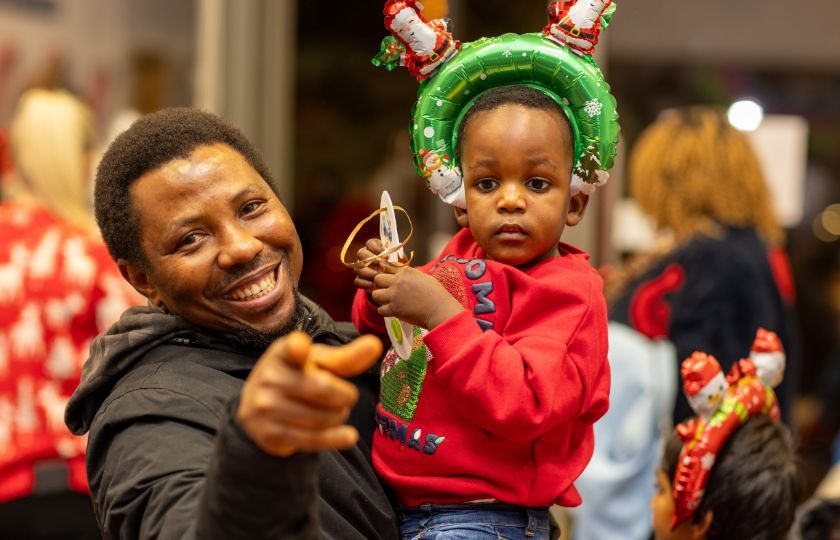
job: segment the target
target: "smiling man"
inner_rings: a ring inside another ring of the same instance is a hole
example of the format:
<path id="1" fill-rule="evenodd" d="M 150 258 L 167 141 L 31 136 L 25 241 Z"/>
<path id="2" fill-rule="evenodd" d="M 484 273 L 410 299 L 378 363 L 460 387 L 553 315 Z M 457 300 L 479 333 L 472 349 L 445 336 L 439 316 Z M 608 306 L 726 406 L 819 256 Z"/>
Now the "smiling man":
<path id="1" fill-rule="evenodd" d="M 130 189 L 142 232 L 139 240 L 145 260 L 139 264 L 122 258 L 121 265 L 128 280 L 153 303 L 198 325 L 227 334 L 242 345 L 264 347 L 297 324 L 300 316 L 300 298 L 295 288 L 301 271 L 302 257 L 299 239 L 289 216 L 268 184 L 240 153 L 222 142 L 198 147 L 187 157 L 174 159 L 141 177 Z"/>
<path id="2" fill-rule="evenodd" d="M 89 433 L 88 476 L 98 520 L 105 538 L 396 538 L 395 516 L 370 466 L 373 409 L 378 393 L 378 376 L 368 370 L 382 351 L 376 338 L 356 338 L 350 326 L 336 323 L 296 289 L 303 262 L 298 234 L 259 155 L 241 133 L 212 115 L 191 109 L 169 109 L 142 118 L 112 144 L 99 166 L 95 191 L 96 217 L 109 250 L 126 280 L 148 299 L 150 306 L 128 310 L 117 324 L 93 342 L 81 384 L 68 405 L 65 421 L 76 434 Z"/>

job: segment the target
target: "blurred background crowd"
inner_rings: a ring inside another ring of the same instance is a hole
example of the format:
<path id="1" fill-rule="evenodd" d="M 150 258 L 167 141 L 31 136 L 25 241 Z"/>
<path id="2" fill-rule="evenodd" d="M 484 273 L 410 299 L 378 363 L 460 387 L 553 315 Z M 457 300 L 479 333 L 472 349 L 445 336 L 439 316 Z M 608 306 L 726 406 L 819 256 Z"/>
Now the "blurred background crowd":
<path id="1" fill-rule="evenodd" d="M 306 262 L 300 289 L 339 319 L 349 319 L 354 275 L 338 260 L 342 244 L 354 226 L 377 206 L 383 188 L 410 213 L 415 229 L 415 260 L 425 262 L 457 227 L 449 209 L 428 193 L 413 168 L 406 130 L 418 83 L 406 72 L 375 69 L 370 62 L 385 34 L 380 1 L 346 2 L 275 0 L 0 0 L 0 197 L 6 205 L 20 201 L 26 180 L 24 149 L 15 150 L 14 127 L 25 94 L 33 89 L 64 90 L 86 108 L 90 133 L 76 150 L 88 160 L 73 169 L 87 178 L 69 203 L 40 201 L 46 209 L 83 207 L 89 200 L 96 155 L 135 118 L 167 106 L 197 106 L 219 114 L 238 127 L 259 147 L 275 176 L 300 233 Z M 680 151 L 682 130 L 650 135 L 647 149 L 633 155 L 643 130 L 677 107 L 702 104 L 720 108 L 720 118 L 743 132 L 757 158 L 769 200 L 748 189 L 708 189 L 691 197 L 727 198 L 729 203 L 709 202 L 735 220 L 727 225 L 756 227 L 767 247 L 777 248 L 773 266 L 775 281 L 789 317 L 788 421 L 796 434 L 807 492 L 814 492 L 840 454 L 836 444 L 840 418 L 840 97 L 840 37 L 833 17 L 840 9 L 834 0 L 812 0 L 801 5 L 780 0 L 683 2 L 636 0 L 619 4 L 613 25 L 602 35 L 597 58 L 618 102 L 622 140 L 610 183 L 595 195 L 584 221 L 563 239 L 588 251 L 610 285 L 620 289 L 633 279 L 636 267 L 684 244 L 690 211 L 681 219 L 679 202 L 655 200 L 651 185 L 633 187 L 630 176 L 651 177 L 649 162 Z M 425 0 L 426 17 L 449 17 L 455 36 L 464 42 L 506 32 L 538 32 L 546 22 L 545 1 L 469 0 Z M 22 421 L 6 403 L 25 389 L 12 380 L 7 342 L 0 338 L 0 459 L 13 423 Z M 721 135 L 699 133 L 687 141 L 710 161 L 731 159 L 714 150 Z M 45 134 L 22 141 L 35 162 L 52 160 Z M 669 171 L 671 185 L 693 185 L 697 166 Z M 0 271 L 14 265 L 13 238 L 0 238 Z M 727 181 L 716 174 L 736 174 L 740 182 L 752 172 L 734 173 L 724 165 L 708 169 L 705 185 Z M 69 130 L 73 121 L 48 111 L 40 123 Z M 91 228 L 89 216 L 59 216 L 76 230 Z M 104 291 L 86 290 L 97 303 L 114 290 Z M 97 331 L 94 323 L 91 336 L 73 335 L 80 348 Z M 0 283 L 0 304 L 4 298 L 9 283 Z M 48 186 L 32 199 L 57 190 Z"/>

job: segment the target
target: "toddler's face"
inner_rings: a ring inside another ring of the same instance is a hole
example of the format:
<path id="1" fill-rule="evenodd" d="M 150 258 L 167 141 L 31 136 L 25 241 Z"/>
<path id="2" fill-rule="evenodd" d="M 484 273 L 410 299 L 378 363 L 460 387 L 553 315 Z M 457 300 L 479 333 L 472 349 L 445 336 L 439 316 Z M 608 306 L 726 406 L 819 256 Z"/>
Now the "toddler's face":
<path id="1" fill-rule="evenodd" d="M 558 113 L 511 104 L 476 113 L 465 127 L 461 149 L 461 159 L 466 195 L 466 214 L 459 216 L 459 224 L 470 227 L 473 237 L 485 251 L 487 258 L 513 265 L 533 263 L 556 254 L 558 242 L 566 225 L 574 225 L 581 219 L 588 198 L 580 193 L 570 198 L 571 154 L 569 129 Z"/>

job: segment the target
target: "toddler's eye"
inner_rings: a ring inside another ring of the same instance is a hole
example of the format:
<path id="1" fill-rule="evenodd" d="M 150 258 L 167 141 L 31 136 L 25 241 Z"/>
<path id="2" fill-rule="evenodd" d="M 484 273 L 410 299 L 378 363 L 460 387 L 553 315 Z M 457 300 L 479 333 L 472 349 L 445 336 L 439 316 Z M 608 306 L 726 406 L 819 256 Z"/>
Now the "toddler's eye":
<path id="1" fill-rule="evenodd" d="M 479 191 L 486 192 L 490 191 L 494 189 L 498 183 L 496 180 L 490 178 L 486 178 L 478 181 L 475 185 Z"/>
<path id="2" fill-rule="evenodd" d="M 542 178 L 533 178 L 526 181 L 526 186 L 533 191 L 538 193 L 542 193 L 548 190 L 551 186 L 550 182 Z"/>

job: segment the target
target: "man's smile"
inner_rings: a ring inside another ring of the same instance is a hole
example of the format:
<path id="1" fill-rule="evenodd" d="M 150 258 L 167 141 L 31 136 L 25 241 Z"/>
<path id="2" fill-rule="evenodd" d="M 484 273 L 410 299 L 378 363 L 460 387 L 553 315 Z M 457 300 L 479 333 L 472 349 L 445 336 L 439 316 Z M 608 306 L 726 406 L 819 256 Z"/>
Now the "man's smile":
<path id="1" fill-rule="evenodd" d="M 280 265 L 277 266 L 262 274 L 253 279 L 246 280 L 247 282 L 224 295 L 224 298 L 228 300 L 245 301 L 256 299 L 268 295 L 276 288 L 277 282 L 277 275 Z"/>

